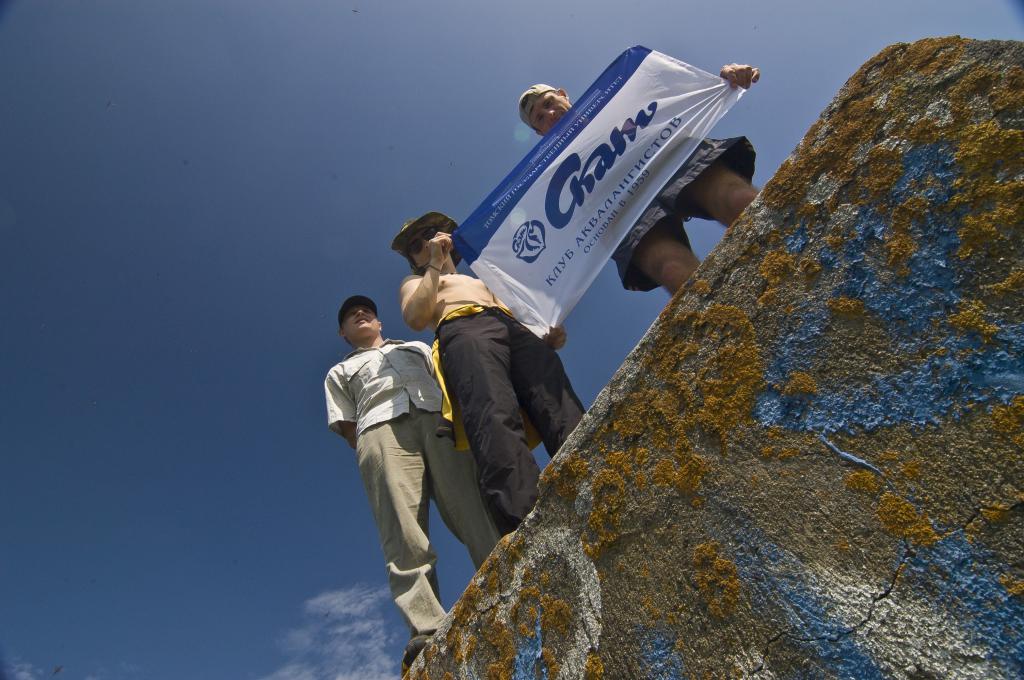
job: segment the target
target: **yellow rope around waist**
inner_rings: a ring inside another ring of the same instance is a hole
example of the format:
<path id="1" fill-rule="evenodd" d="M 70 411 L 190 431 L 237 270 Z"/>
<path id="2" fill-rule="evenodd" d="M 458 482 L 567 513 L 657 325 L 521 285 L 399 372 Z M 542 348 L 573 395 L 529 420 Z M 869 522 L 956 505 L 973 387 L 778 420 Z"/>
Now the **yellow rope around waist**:
<path id="1" fill-rule="evenodd" d="M 469 442 L 462 421 L 461 412 L 456 402 L 450 396 L 445 381 L 439 346 L 439 341 L 435 332 L 435 337 L 432 347 L 432 358 L 435 369 L 435 373 L 442 392 L 442 417 L 452 424 L 455 437 L 455 450 L 469 450 Z M 463 317 L 469 317 L 485 311 L 490 308 L 482 305 L 467 305 L 455 309 L 444 315 L 437 324 L 437 328 L 447 321 Z M 541 437 L 524 411 L 520 410 L 528 446 L 531 450 L 541 442 Z M 510 310 L 500 305 L 495 307 L 514 319 Z"/>

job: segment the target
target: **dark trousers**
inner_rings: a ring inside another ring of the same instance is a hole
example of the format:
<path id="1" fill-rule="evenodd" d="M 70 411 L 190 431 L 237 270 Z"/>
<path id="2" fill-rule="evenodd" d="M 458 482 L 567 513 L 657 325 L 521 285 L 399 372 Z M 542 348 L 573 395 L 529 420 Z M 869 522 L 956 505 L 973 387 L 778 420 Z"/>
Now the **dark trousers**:
<path id="1" fill-rule="evenodd" d="M 475 315 L 453 319 L 442 324 L 437 331 L 446 385 L 460 408 L 465 429 L 478 469 L 481 492 L 499 530 L 503 535 L 514 530 L 536 503 L 539 469 L 527 444 L 520 409 L 524 410 L 540 434 L 549 453 L 554 455 L 582 417 L 583 408 L 572 388 L 557 353 L 521 324 L 499 310 L 492 308 Z"/>

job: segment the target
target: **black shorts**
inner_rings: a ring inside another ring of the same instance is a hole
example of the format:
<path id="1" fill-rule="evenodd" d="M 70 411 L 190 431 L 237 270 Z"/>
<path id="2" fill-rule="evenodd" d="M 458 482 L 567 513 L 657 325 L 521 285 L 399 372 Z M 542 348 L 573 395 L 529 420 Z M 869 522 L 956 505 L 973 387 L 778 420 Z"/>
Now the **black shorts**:
<path id="1" fill-rule="evenodd" d="M 684 189 L 716 161 L 720 159 L 732 170 L 750 181 L 754 175 L 755 150 L 745 136 L 720 140 L 705 139 L 688 159 L 668 181 L 650 204 L 612 255 L 624 288 L 629 290 L 648 291 L 659 286 L 630 262 L 640 241 L 657 222 L 668 216 L 677 216 L 679 224 L 676 234 L 680 242 L 690 249 L 690 244 L 682 223 L 690 218 L 713 219 L 698 206 L 685 200 Z"/>

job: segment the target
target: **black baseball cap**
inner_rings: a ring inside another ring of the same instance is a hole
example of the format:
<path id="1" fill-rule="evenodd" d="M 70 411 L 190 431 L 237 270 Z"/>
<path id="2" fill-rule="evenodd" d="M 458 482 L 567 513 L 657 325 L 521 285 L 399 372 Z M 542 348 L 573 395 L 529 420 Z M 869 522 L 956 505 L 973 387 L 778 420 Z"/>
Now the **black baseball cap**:
<path id="1" fill-rule="evenodd" d="M 360 295 L 353 295 L 345 300 L 338 311 L 338 324 L 340 329 L 344 318 L 348 311 L 357 306 L 365 306 L 371 310 L 376 317 L 378 313 L 376 304 L 368 297 Z"/>

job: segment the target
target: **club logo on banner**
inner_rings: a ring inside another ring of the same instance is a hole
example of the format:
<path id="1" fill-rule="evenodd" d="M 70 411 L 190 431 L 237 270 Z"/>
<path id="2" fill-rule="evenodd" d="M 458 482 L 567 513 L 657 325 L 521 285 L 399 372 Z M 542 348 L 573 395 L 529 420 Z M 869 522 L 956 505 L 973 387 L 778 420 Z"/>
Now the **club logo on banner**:
<path id="1" fill-rule="evenodd" d="M 529 263 L 536 261 L 545 248 L 545 228 L 543 222 L 532 220 L 521 224 L 513 236 L 512 243 L 512 248 L 517 258 Z"/>
<path id="2" fill-rule="evenodd" d="M 472 269 L 525 325 L 540 336 L 563 321 L 659 191 L 744 91 L 730 89 L 723 79 L 646 48 L 634 47 L 620 55 L 515 169 L 454 232 L 455 247 Z"/>

